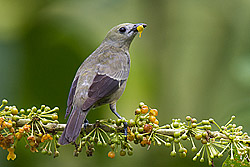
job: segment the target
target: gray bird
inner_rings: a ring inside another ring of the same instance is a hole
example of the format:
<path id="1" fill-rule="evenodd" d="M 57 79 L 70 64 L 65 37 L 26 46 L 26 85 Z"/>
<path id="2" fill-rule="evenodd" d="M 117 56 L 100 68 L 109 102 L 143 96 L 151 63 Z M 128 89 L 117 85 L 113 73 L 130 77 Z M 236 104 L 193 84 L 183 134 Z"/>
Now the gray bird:
<path id="1" fill-rule="evenodd" d="M 82 63 L 77 72 L 74 79 L 69 93 L 65 118 L 70 114 L 67 124 L 59 140 L 59 144 L 63 145 L 71 143 L 75 141 L 79 135 L 84 121 L 86 122 L 86 117 L 91 108 L 105 104 L 109 104 L 111 110 L 118 118 L 122 118 L 116 111 L 116 103 L 124 91 L 129 74 L 130 66 L 130 61 L 129 48 L 132 41 L 138 32 L 138 29 L 141 33 L 146 24 L 142 23 L 136 24 L 125 23 L 114 27 L 110 30 L 103 41 L 97 49 Z"/>

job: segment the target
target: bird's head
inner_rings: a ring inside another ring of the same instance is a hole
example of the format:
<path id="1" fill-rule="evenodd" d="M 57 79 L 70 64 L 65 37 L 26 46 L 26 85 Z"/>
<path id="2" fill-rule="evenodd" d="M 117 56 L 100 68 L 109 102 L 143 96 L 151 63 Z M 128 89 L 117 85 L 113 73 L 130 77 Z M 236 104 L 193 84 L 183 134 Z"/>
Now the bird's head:
<path id="1" fill-rule="evenodd" d="M 119 25 L 118 25 L 112 28 L 107 34 L 105 39 L 104 40 L 105 43 L 112 45 L 116 47 L 124 48 L 128 49 L 132 41 L 139 31 L 140 34 L 147 25 L 143 23 L 134 24 L 130 23 L 124 23 Z"/>

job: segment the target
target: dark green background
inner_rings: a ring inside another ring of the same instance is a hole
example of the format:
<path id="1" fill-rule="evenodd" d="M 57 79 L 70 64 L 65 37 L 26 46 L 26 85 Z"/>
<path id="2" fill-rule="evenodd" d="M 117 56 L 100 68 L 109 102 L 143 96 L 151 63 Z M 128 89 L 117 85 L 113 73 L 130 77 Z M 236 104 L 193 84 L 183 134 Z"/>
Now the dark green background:
<path id="1" fill-rule="evenodd" d="M 0 0 L 0 99 L 7 98 L 12 105 L 16 105 L 20 108 L 26 108 L 43 104 L 60 107 L 60 121 L 67 122 L 63 119 L 65 111 L 67 98 L 71 83 L 77 69 L 81 63 L 101 42 L 110 28 L 124 22 L 144 22 L 149 25 L 140 38 L 136 37 L 130 49 L 132 64 L 126 91 L 118 103 L 118 110 L 121 115 L 129 119 L 133 117 L 133 113 L 140 101 L 158 109 L 160 124 L 169 123 L 173 117 L 184 119 L 186 115 L 194 116 L 199 120 L 213 117 L 220 124 L 224 124 L 230 119 L 231 115 L 236 115 L 236 123 L 244 126 L 244 130 L 249 132 L 250 100 L 250 0 L 218 0 L 214 1 L 186 0 L 95 0 L 88 1 L 80 0 L 63 1 L 59 0 Z M 7 151 L 0 150 L 0 166 L 11 167 L 23 166 L 28 167 L 35 166 L 39 167 L 52 166 L 69 167 L 88 166 L 172 166 L 178 167 L 187 166 L 207 166 L 196 162 L 192 162 L 191 157 L 193 155 L 190 150 L 187 159 L 169 158 L 170 149 L 154 146 L 148 151 L 136 145 L 133 157 L 122 157 L 118 156 L 114 159 L 107 158 L 108 148 L 98 148 L 93 157 L 89 158 L 82 152 L 78 158 L 72 156 L 74 147 L 66 146 L 60 149 L 61 156 L 55 159 L 38 153 L 32 154 L 20 143 L 16 149 L 17 157 L 14 162 L 6 160 Z M 91 112 L 88 116 L 89 121 L 108 117 L 116 118 L 109 110 L 107 105 Z M 221 165 L 222 160 L 216 160 L 216 164 Z"/>

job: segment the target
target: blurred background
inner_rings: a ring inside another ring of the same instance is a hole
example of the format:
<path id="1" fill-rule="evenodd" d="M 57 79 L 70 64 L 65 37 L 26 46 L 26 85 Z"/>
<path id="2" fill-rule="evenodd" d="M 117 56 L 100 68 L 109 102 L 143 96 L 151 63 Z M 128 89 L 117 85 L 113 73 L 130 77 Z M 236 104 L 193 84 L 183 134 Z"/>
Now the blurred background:
<path id="1" fill-rule="evenodd" d="M 125 22 L 139 23 L 144 22 L 148 24 L 141 38 L 136 37 L 130 49 L 132 63 L 131 70 L 126 90 L 118 103 L 118 112 L 128 119 L 133 117 L 134 111 L 141 100 L 150 106 L 159 110 L 158 118 L 161 124 L 170 123 L 172 118 L 180 118 L 184 120 L 186 115 L 194 116 L 199 120 L 212 117 L 220 124 L 225 124 L 232 115 L 236 115 L 235 123 L 243 125 L 245 131 L 250 132 L 250 41 L 250 1 L 245 0 L 217 1 L 153 0 L 73 0 L 69 1 L 57 0 L 21 0 L 0 0 L 0 99 L 7 98 L 10 105 L 16 105 L 19 109 L 46 104 L 52 107 L 60 106 L 60 121 L 65 122 L 64 117 L 68 92 L 76 71 L 84 59 L 95 50 L 104 38 L 109 29 L 118 24 Z M 115 159 L 111 159 L 106 156 L 110 148 L 98 148 L 93 157 L 86 157 L 85 153 L 81 153 L 78 158 L 73 157 L 73 146 L 67 146 L 60 148 L 60 156 L 54 159 L 39 153 L 32 153 L 19 144 L 16 151 L 17 157 L 15 161 L 6 161 L 7 151 L 0 149 L 0 166 L 11 167 L 20 167 L 69 166 L 73 167 L 84 166 L 145 166 L 173 166 L 177 167 L 188 166 L 207 166 L 198 162 L 192 162 L 193 153 L 188 154 L 188 158 L 169 158 L 171 149 L 155 146 L 148 151 L 138 146 L 134 146 L 134 155 L 130 157 L 121 157 L 117 155 Z M 106 105 L 91 112 L 88 116 L 90 122 L 104 118 L 115 118 Z M 220 166 L 225 156 L 220 160 L 216 159 L 216 164 Z"/>

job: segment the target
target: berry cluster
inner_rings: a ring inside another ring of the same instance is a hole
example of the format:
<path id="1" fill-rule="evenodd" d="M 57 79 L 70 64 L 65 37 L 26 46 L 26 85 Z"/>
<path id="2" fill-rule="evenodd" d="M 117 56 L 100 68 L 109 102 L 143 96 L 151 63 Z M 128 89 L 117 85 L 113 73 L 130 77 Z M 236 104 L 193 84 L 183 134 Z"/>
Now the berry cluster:
<path id="1" fill-rule="evenodd" d="M 86 151 L 87 156 L 92 156 L 95 151 L 95 147 L 104 147 L 109 146 L 110 150 L 107 157 L 114 158 L 118 152 L 120 156 L 133 155 L 133 150 L 132 143 L 148 149 L 153 145 L 164 146 L 172 149 L 169 156 L 175 157 L 178 153 L 181 158 L 187 157 L 188 149 L 184 141 L 188 141 L 192 144 L 191 151 L 194 155 L 193 160 L 203 162 L 207 161 L 209 165 L 214 166 L 214 159 L 222 157 L 224 153 L 230 154 L 225 162 L 227 166 L 236 164 L 235 162 L 246 165 L 250 165 L 250 161 L 249 157 L 250 149 L 249 145 L 250 141 L 248 134 L 243 132 L 243 127 L 232 123 L 236 116 L 231 117 L 230 121 L 223 126 L 219 126 L 212 118 L 205 120 L 197 121 L 195 117 L 187 116 L 185 122 L 180 119 L 172 119 L 172 123 L 159 126 L 158 115 L 158 111 L 149 107 L 143 103 L 139 103 L 139 107 L 135 111 L 135 118 L 127 120 L 125 118 L 113 120 L 112 119 L 104 120 L 96 120 L 96 124 L 89 124 L 83 127 L 79 137 L 74 144 L 75 146 L 74 155 L 77 157 L 82 150 Z M 58 141 L 59 137 L 65 126 L 64 124 L 58 124 L 58 118 L 57 114 L 58 108 L 51 109 L 43 104 L 40 109 L 33 107 L 27 110 L 21 109 L 20 111 L 14 106 L 6 106 L 8 100 L 3 100 L 0 109 L 3 108 L 0 112 L 0 147 L 7 149 L 9 153 L 7 157 L 8 160 L 17 158 L 14 152 L 16 145 L 19 140 L 24 140 L 28 149 L 33 152 L 41 151 L 43 154 L 52 155 L 54 151 L 54 157 L 59 156 L 58 148 L 59 146 Z M 198 149 L 195 143 L 199 142 L 203 145 Z M 127 134 L 125 137 L 124 127 L 127 127 Z"/>
<path id="2" fill-rule="evenodd" d="M 57 148 L 58 146 L 56 138 L 56 132 L 51 131 L 50 135 L 44 126 L 44 125 L 48 123 L 58 123 L 57 119 L 59 119 L 56 112 L 60 109 L 57 107 L 51 110 L 48 106 L 42 105 L 40 109 L 38 109 L 35 107 L 26 110 L 22 109 L 19 111 L 16 106 L 6 106 L 8 101 L 6 100 L 2 100 L 2 104 L 0 107 L 0 109 L 4 107 L 4 109 L 0 111 L 0 145 L 3 149 L 7 149 L 9 153 L 7 157 L 8 160 L 14 160 L 16 157 L 15 153 L 14 153 L 17 142 L 23 139 L 26 143 L 26 148 L 30 149 L 31 152 L 39 152 L 39 150 L 43 150 L 40 152 L 50 155 L 52 154 L 51 148 L 53 144 L 55 146 L 54 151 L 54 155 L 55 157 L 59 155 Z"/>

